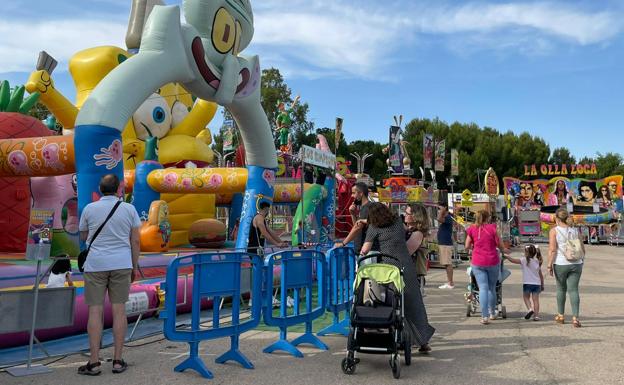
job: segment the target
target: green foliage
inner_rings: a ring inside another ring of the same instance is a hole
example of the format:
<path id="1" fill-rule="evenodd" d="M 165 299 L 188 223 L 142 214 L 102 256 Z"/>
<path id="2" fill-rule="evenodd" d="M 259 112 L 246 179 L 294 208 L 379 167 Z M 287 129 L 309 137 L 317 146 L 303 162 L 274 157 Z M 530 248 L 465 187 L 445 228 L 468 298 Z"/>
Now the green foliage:
<path id="1" fill-rule="evenodd" d="M 567 148 L 560 147 L 555 149 L 552 154 L 549 160 L 549 163 L 554 164 L 576 164 L 576 159 L 570 152 Z"/>
<path id="2" fill-rule="evenodd" d="M 619 154 L 609 152 L 605 154 L 598 153 L 595 162 L 597 167 L 598 173 L 598 178 L 604 178 L 613 175 L 624 175 L 624 161 L 623 157 Z"/>
<path id="3" fill-rule="evenodd" d="M 353 173 L 357 172 L 357 160 L 349 154 L 353 153 L 357 153 L 361 156 L 368 153 L 373 155 L 369 158 L 368 158 L 365 163 L 364 171 L 377 181 L 380 181 L 388 176 L 386 160 L 388 156 L 387 154 L 383 154 L 383 150 L 386 146 L 386 144 L 381 144 L 371 140 L 357 140 L 348 144 L 347 148 L 349 155 L 344 158 L 352 162 L 350 169 Z"/>
<path id="4" fill-rule="evenodd" d="M 406 125 L 404 139 L 409 142 L 408 152 L 412 160 L 413 168 L 417 170 L 423 163 L 422 147 L 423 137 L 425 133 L 433 134 L 435 140 L 446 139 L 445 173 L 437 172 L 438 186 L 446 188 L 446 177 L 450 175 L 450 149 L 454 148 L 458 150 L 459 156 L 460 175 L 457 179 L 457 184 L 463 188 L 468 188 L 475 192 L 479 190 L 479 178 L 477 170 L 485 170 L 492 166 L 499 176 L 523 175 L 523 164 L 547 163 L 550 155 L 550 149 L 543 139 L 532 136 L 525 132 L 518 136 L 511 132 L 503 133 L 489 127 L 481 128 L 473 123 L 466 124 L 455 122 L 450 125 L 436 118 L 432 120 L 426 119 L 414 119 Z M 481 183 L 483 183 L 483 175 L 481 175 Z"/>

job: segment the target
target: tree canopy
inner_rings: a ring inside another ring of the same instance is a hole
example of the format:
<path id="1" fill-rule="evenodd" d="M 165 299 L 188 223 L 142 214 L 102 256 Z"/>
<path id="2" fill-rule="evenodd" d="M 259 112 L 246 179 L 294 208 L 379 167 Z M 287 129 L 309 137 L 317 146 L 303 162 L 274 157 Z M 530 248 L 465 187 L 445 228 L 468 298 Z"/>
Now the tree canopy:
<path id="1" fill-rule="evenodd" d="M 549 145 L 541 138 L 525 132 L 518 135 L 510 131 L 502 132 L 490 127 L 480 127 L 476 124 L 455 122 L 450 124 L 442 120 L 436 119 L 413 119 L 404 127 L 404 139 L 407 143 L 407 149 L 417 176 L 420 174 L 418 167 L 423 164 L 423 155 L 422 146 L 424 133 L 432 134 L 436 140 L 446 139 L 445 171 L 435 173 L 439 187 L 446 188 L 446 177 L 450 176 L 450 149 L 457 149 L 459 156 L 459 176 L 455 178 L 459 189 L 468 188 L 475 192 L 479 190 L 479 179 L 483 184 L 483 172 L 490 167 L 494 168 L 499 177 L 508 176 L 521 177 L 524 173 L 524 164 L 575 164 L 577 160 L 566 147 L 558 147 L 551 151 Z M 323 134 L 327 139 L 331 149 L 338 155 L 352 162 L 351 171 L 356 172 L 356 161 L 350 154 L 355 153 L 362 155 L 369 153 L 373 155 L 365 164 L 365 170 L 375 181 L 388 177 L 386 162 L 387 155 L 382 153 L 387 144 L 342 136 L 337 152 L 334 143 L 335 134 L 334 128 L 324 127 L 315 130 L 314 123 L 307 120 L 309 104 L 301 102 L 294 109 L 291 130 L 296 150 L 302 145 L 314 146 L 316 142 L 316 134 Z M 275 129 L 275 122 L 278 112 L 277 105 L 280 100 L 288 104 L 293 102 L 293 93 L 277 68 L 264 69 L 261 85 L 261 100 L 272 129 Z M 624 158 L 618 153 L 597 153 L 595 157 L 585 157 L 579 160 L 580 163 L 596 163 L 598 171 L 597 179 L 612 175 L 624 174 Z M 215 138 L 215 143 L 220 143 L 219 139 Z"/>

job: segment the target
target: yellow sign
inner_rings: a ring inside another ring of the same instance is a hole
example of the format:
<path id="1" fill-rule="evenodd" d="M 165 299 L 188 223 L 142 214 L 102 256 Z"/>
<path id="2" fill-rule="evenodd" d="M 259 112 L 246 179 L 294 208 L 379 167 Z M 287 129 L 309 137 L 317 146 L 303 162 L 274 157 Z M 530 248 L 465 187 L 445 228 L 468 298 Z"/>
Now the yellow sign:
<path id="1" fill-rule="evenodd" d="M 472 206 L 474 205 L 473 200 L 473 196 L 470 190 L 466 189 L 462 192 L 461 197 L 462 195 L 462 203 L 461 201 L 462 206 L 467 207 Z"/>
<path id="2" fill-rule="evenodd" d="M 420 187 L 416 187 L 412 188 L 408 188 L 406 189 L 407 193 L 407 201 L 410 202 L 421 202 L 423 198 L 423 192 L 425 191 L 424 188 Z"/>
<path id="3" fill-rule="evenodd" d="M 386 188 L 382 189 L 378 189 L 378 197 L 380 202 L 385 203 L 392 203 L 392 192 L 390 188 Z"/>

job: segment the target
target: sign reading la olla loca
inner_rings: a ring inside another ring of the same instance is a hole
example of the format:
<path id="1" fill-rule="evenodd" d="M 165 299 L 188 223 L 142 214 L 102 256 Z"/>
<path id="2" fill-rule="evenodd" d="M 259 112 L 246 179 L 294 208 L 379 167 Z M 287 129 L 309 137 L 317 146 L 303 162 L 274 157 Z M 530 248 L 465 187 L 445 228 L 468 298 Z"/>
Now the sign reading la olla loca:
<path id="1" fill-rule="evenodd" d="M 524 176 L 533 176 L 542 175 L 546 176 L 567 175 L 592 175 L 597 174 L 597 168 L 595 163 L 590 164 L 560 164 L 524 165 Z"/>

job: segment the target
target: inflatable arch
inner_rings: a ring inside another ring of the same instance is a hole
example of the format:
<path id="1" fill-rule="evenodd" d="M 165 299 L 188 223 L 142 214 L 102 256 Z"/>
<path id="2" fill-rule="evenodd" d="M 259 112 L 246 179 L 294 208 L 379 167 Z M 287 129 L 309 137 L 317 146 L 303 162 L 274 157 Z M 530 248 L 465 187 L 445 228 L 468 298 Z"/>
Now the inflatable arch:
<path id="1" fill-rule="evenodd" d="M 253 14 L 249 0 L 224 0 L 207 2 L 199 0 L 185 0 L 183 6 L 185 19 L 190 24 L 181 24 L 178 6 L 155 6 L 146 23 L 139 52 L 109 73 L 90 94 L 77 116 L 74 143 L 81 151 L 75 153 L 79 195 L 78 202 L 80 212 L 98 193 L 98 181 L 103 174 L 114 173 L 123 179 L 123 154 L 121 132 L 132 114 L 156 89 L 168 83 L 177 82 L 199 98 L 217 103 L 228 108 L 237 122 L 246 151 L 248 166 L 248 178 L 243 203 L 237 248 L 246 248 L 249 228 L 261 200 L 272 200 L 277 163 L 270 126 L 260 103 L 260 69 L 258 57 L 244 58 L 237 55 L 248 46 L 253 35 Z"/>

